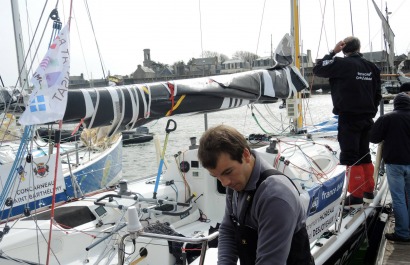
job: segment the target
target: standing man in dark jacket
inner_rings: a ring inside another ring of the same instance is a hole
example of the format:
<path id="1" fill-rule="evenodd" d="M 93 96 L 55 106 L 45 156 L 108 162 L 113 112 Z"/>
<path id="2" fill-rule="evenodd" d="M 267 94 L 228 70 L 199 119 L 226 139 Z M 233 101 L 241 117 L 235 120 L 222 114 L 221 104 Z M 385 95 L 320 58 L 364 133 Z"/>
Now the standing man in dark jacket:
<path id="1" fill-rule="evenodd" d="M 387 177 L 393 203 L 393 211 L 395 218 L 395 232 L 385 234 L 386 239 L 398 242 L 410 242 L 410 134 L 410 97 L 404 93 L 399 93 L 394 100 L 394 110 L 378 118 L 373 127 L 370 140 L 374 143 L 379 143 L 384 141 L 382 156 L 386 165 Z"/>
<path id="2" fill-rule="evenodd" d="M 331 93 L 333 104 L 333 113 L 339 115 L 338 132 L 338 140 L 341 148 L 340 159 L 340 164 L 347 166 L 346 175 L 350 176 L 348 188 L 350 195 L 346 201 L 346 205 L 359 204 L 366 202 L 371 202 L 373 199 L 374 182 L 373 177 L 374 167 L 371 161 L 369 146 L 369 136 L 371 128 L 373 124 L 373 120 L 378 110 L 378 106 L 381 99 L 381 88 L 380 71 L 376 65 L 364 59 L 360 53 L 360 40 L 355 37 L 349 37 L 337 43 L 333 50 L 319 61 L 313 69 L 313 73 L 320 77 L 329 78 L 331 89 Z M 345 58 L 335 57 L 335 55 L 343 50 Z"/>
<path id="3" fill-rule="evenodd" d="M 218 265 L 236 265 L 239 257 L 241 265 L 278 265 L 293 264 L 304 265 L 314 264 L 313 258 L 310 253 L 310 245 L 305 223 L 307 211 L 301 203 L 298 191 L 291 180 L 281 173 L 275 170 L 255 152 L 251 151 L 244 136 L 232 127 L 221 125 L 206 131 L 201 138 L 198 153 L 198 157 L 202 164 L 210 173 L 214 177 L 218 179 L 227 190 L 225 213 L 219 230 L 218 247 Z"/>

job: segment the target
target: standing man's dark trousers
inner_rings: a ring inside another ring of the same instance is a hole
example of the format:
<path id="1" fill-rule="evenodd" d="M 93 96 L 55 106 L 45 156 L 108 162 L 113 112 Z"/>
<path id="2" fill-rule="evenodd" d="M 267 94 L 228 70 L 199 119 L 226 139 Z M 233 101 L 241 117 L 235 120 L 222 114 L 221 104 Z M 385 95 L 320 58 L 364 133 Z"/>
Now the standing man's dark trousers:
<path id="1" fill-rule="evenodd" d="M 347 166 L 346 174 L 350 173 L 350 177 L 348 190 L 355 198 L 363 198 L 363 194 L 373 194 L 374 186 L 374 181 L 373 177 L 374 169 L 371 159 L 369 144 L 370 131 L 374 123 L 372 118 L 359 119 L 354 117 L 339 115 L 338 134 L 338 140 L 341 148 L 340 159 L 340 164 Z"/>

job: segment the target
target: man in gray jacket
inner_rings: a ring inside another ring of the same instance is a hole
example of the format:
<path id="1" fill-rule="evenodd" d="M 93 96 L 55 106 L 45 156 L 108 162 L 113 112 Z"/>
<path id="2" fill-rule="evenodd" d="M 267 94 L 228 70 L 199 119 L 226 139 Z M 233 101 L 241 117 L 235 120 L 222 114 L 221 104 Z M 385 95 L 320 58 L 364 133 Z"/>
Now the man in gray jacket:
<path id="1" fill-rule="evenodd" d="M 275 170 L 255 152 L 251 151 L 244 137 L 232 127 L 221 125 L 206 131 L 201 138 L 198 153 L 199 160 L 212 176 L 218 179 L 227 190 L 225 214 L 219 230 L 218 249 L 218 265 L 236 265 L 239 257 L 241 265 L 267 264 L 271 265 L 296 264 L 314 264 L 310 251 L 309 239 L 306 228 L 306 211 L 300 201 L 298 191 L 291 180 L 281 173 Z"/>

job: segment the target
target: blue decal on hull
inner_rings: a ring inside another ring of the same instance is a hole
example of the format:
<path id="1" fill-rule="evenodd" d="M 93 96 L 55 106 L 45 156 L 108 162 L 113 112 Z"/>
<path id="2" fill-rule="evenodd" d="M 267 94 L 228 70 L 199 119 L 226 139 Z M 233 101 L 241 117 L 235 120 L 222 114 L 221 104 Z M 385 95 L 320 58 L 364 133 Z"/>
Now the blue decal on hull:
<path id="1" fill-rule="evenodd" d="M 308 191 L 310 197 L 309 208 L 309 216 L 313 215 L 313 214 L 322 210 L 327 206 L 339 198 L 340 198 L 343 188 L 345 176 L 344 171 L 337 176 L 325 182 L 320 185 L 313 188 Z"/>
<path id="2" fill-rule="evenodd" d="M 81 189 L 84 194 L 89 193 L 104 188 L 106 184 L 114 180 L 114 179 L 122 170 L 122 144 L 120 139 L 119 144 L 104 157 L 103 157 L 81 170 L 73 172 Z M 5 209 L 1 212 L 0 219 L 1 220 L 24 213 L 24 208 L 29 208 L 31 212 L 42 207 L 49 206 L 52 204 L 52 186 L 48 189 L 46 189 L 42 195 L 51 195 L 42 199 L 38 199 L 35 201 L 31 201 L 33 199 L 33 195 L 29 198 L 30 202 L 26 204 L 13 207 L 11 211 L 9 209 Z M 74 197 L 74 189 L 70 176 L 65 175 L 64 180 L 66 188 L 65 190 L 57 190 L 55 202 L 57 203 L 69 200 Z"/>

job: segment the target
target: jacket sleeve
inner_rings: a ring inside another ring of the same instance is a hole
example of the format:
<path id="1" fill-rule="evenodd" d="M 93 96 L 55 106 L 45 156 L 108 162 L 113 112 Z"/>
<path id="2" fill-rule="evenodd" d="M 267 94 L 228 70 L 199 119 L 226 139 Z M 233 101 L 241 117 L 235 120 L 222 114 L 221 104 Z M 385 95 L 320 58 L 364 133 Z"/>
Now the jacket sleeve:
<path id="1" fill-rule="evenodd" d="M 258 202 L 256 206 L 256 217 L 258 221 L 258 243 L 256 265 L 270 264 L 271 265 L 281 265 L 286 264 L 290 251 L 292 239 L 298 220 L 298 214 L 295 207 L 296 203 L 296 199 L 292 196 L 294 199 L 288 201 L 271 195 L 268 188 L 265 193 Z"/>
<path id="2" fill-rule="evenodd" d="M 313 73 L 317 76 L 319 77 L 328 78 L 335 77 L 338 73 L 340 70 L 339 68 L 336 64 L 335 66 L 336 58 L 332 57 L 331 55 L 327 54 L 322 59 L 317 62 L 313 69 Z"/>
<path id="3" fill-rule="evenodd" d="M 385 138 L 385 133 L 384 129 L 386 126 L 385 122 L 386 124 L 385 118 L 384 116 L 380 116 L 376 121 L 372 127 L 370 135 L 370 142 L 371 142 L 376 144 L 382 142 Z"/>
<path id="4" fill-rule="evenodd" d="M 221 224 L 219 228 L 218 247 L 218 265 L 237 265 L 238 256 L 236 244 L 235 233 L 235 229 L 232 222 L 230 218 L 230 214 L 232 213 L 232 209 L 231 203 L 227 195 L 226 198 L 226 202 L 225 213 Z"/>

